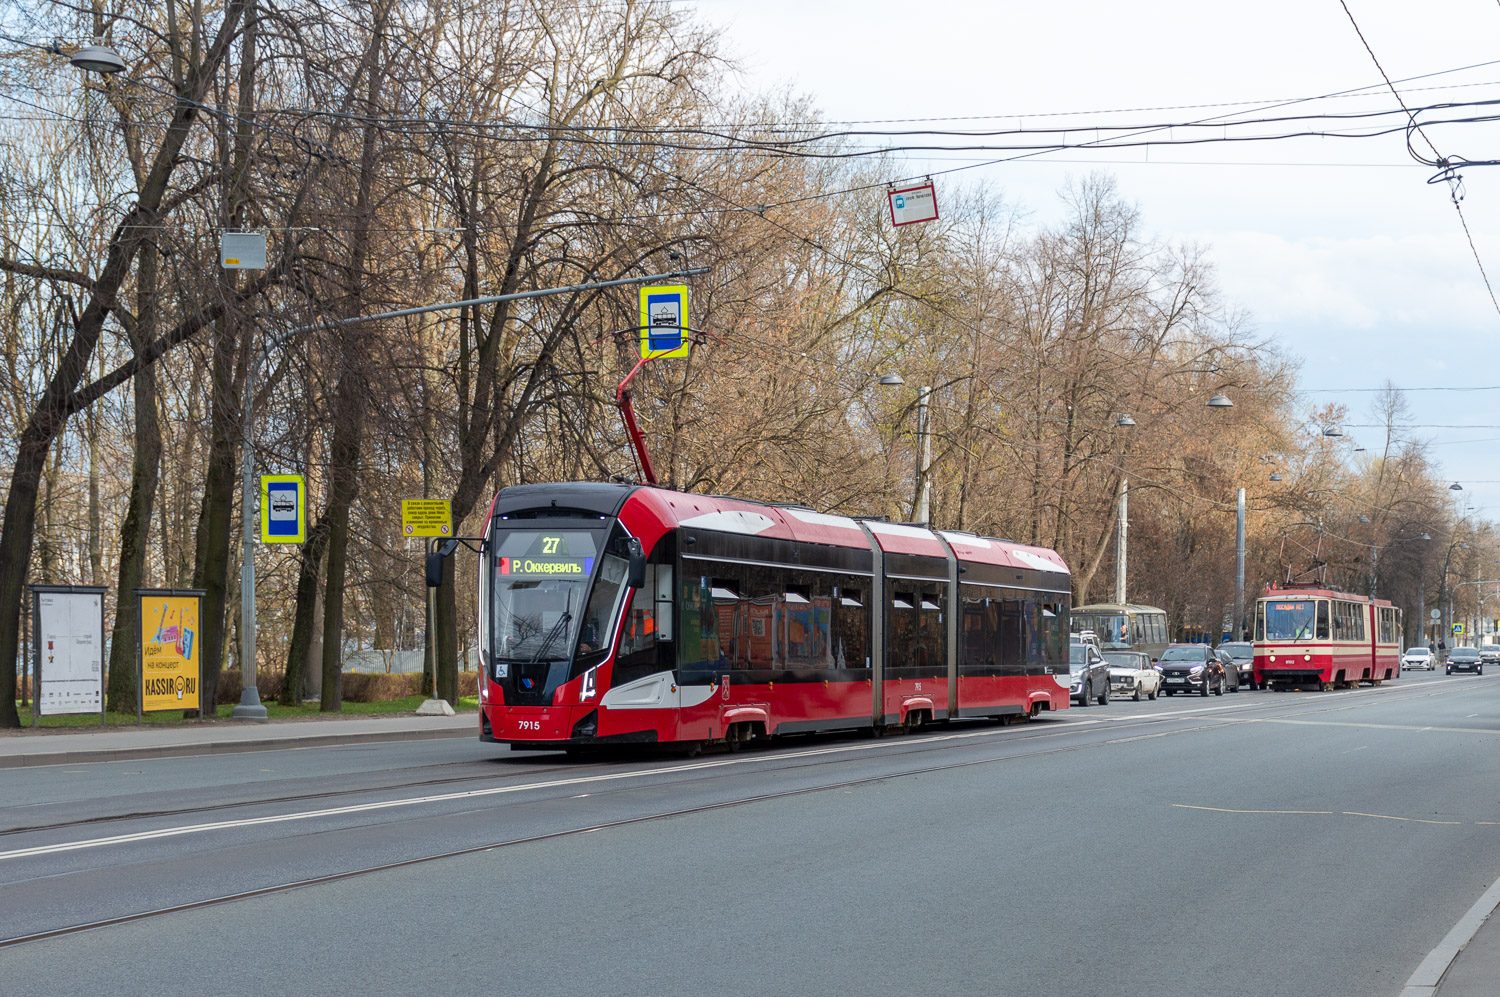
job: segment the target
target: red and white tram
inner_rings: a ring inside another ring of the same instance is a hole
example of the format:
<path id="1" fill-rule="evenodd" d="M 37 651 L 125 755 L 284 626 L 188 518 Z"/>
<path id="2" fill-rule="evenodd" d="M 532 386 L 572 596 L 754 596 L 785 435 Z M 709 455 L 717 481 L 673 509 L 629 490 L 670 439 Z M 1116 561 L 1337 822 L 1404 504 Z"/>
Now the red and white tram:
<path id="1" fill-rule="evenodd" d="M 1314 684 L 1325 690 L 1367 682 L 1376 685 L 1399 676 L 1401 613 L 1390 602 L 1342 592 L 1314 585 L 1293 585 L 1271 591 L 1257 601 L 1254 629 L 1254 677 L 1257 684 L 1290 685 Z"/>
<path id="2" fill-rule="evenodd" d="M 910 727 L 955 717 L 1019 717 L 1069 706 L 1068 648 L 1069 570 L 1056 552 L 993 539 L 645 486 L 573 483 L 508 487 L 491 504 L 480 557 L 480 738 L 524 747 L 555 748 L 655 742 L 744 742 L 752 738 L 837 729 Z"/>

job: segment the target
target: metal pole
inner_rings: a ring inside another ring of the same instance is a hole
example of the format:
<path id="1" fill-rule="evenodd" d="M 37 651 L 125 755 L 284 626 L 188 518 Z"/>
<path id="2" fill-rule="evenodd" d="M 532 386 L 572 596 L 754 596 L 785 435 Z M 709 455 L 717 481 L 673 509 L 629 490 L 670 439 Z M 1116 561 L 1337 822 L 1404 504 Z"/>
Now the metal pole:
<path id="1" fill-rule="evenodd" d="M 917 498 L 915 503 L 913 521 L 925 524 L 930 521 L 930 482 L 928 477 L 931 463 L 931 448 L 929 422 L 930 395 L 932 390 L 930 386 L 922 386 L 919 391 L 918 404 L 918 420 L 919 450 L 917 484 Z"/>
<path id="2" fill-rule="evenodd" d="M 269 713 L 259 699 L 256 666 L 256 621 L 253 511 L 254 505 L 253 403 L 256 377 L 260 360 L 264 354 L 263 350 L 253 352 L 246 376 L 242 414 L 242 548 L 240 638 L 242 689 L 240 700 L 231 713 L 234 720 L 266 721 Z"/>
<path id="3" fill-rule="evenodd" d="M 1118 605 L 1127 602 L 1128 534 L 1128 481 L 1122 477 L 1119 489 L 1117 519 L 1117 542 L 1115 572 L 1114 600 Z"/>
<path id="4" fill-rule="evenodd" d="M 1243 623 L 1244 611 L 1245 576 L 1246 495 L 1245 488 L 1238 488 L 1237 494 L 1236 553 L 1236 582 L 1235 587 L 1233 632 L 1237 641 L 1245 640 Z"/>

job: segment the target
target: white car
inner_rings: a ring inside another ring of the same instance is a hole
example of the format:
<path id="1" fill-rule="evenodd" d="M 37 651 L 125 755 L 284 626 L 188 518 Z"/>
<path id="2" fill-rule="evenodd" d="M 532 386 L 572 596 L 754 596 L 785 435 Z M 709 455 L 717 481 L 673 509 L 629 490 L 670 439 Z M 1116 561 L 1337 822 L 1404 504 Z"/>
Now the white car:
<path id="1" fill-rule="evenodd" d="M 1155 700 L 1160 692 L 1163 678 L 1160 672 L 1152 666 L 1151 658 L 1144 652 L 1125 650 L 1109 650 L 1102 655 L 1109 666 L 1111 690 L 1121 695 L 1127 695 L 1138 702 L 1144 698 Z"/>
<path id="2" fill-rule="evenodd" d="M 1433 670 L 1435 666 L 1435 659 L 1431 651 L 1425 647 L 1414 647 L 1407 650 L 1401 660 L 1401 670 Z"/>

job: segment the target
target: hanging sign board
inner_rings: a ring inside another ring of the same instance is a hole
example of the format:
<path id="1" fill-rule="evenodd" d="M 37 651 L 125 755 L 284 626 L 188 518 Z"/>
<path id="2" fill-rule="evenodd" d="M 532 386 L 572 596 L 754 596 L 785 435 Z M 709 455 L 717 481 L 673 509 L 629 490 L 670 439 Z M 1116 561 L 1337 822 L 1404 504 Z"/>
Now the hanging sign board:
<path id="1" fill-rule="evenodd" d="M 403 535 L 407 537 L 448 537 L 452 535 L 451 502 L 447 500 L 411 499 L 402 501 L 402 513 Z"/>
<path id="2" fill-rule="evenodd" d="M 306 484 L 302 475 L 261 475 L 261 539 L 263 543 L 303 543 L 306 538 Z"/>
<path id="3" fill-rule="evenodd" d="M 35 655 L 33 678 L 35 713 L 41 716 L 69 714 L 99 713 L 102 719 L 104 707 L 104 622 L 103 605 L 105 588 L 76 586 L 33 586 L 33 640 Z"/>
<path id="4" fill-rule="evenodd" d="M 201 601 L 204 594 L 202 590 L 139 590 L 135 593 L 138 599 L 141 682 L 141 710 L 145 712 L 200 708 Z"/>
<path id="5" fill-rule="evenodd" d="M 935 220 L 939 217 L 934 184 L 930 181 L 922 185 L 887 191 L 893 225 L 898 226 Z"/>
<path id="6" fill-rule="evenodd" d="M 688 287 L 684 285 L 642 287 L 639 292 L 640 330 L 640 356 L 645 357 L 661 358 L 686 357 L 690 351 L 688 311 L 689 295 Z"/>
<path id="7" fill-rule="evenodd" d="M 266 237 L 264 233 L 249 233 L 223 232 L 221 236 L 220 255 L 221 267 L 227 269 L 266 269 Z"/>

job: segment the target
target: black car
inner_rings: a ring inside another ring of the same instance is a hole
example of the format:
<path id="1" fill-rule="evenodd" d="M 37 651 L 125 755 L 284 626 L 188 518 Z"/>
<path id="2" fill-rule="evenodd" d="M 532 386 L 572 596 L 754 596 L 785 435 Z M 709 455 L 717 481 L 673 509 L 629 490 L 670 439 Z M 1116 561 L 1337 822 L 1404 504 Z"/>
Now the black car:
<path id="1" fill-rule="evenodd" d="M 1238 685 L 1252 689 L 1255 688 L 1253 673 L 1253 644 L 1248 642 L 1227 642 L 1220 645 L 1218 650 L 1223 653 L 1227 653 L 1233 662 L 1237 673 Z"/>
<path id="2" fill-rule="evenodd" d="M 1070 643 L 1069 648 L 1070 659 L 1071 699 L 1080 706 L 1088 706 L 1095 698 L 1100 705 L 1106 705 L 1109 699 L 1110 685 L 1110 674 L 1108 664 L 1094 645 L 1085 643 Z"/>
<path id="3" fill-rule="evenodd" d="M 1446 664 L 1446 674 L 1450 675 L 1457 671 L 1471 671 L 1477 675 L 1482 675 L 1483 663 L 1479 649 L 1471 647 L 1456 647 L 1449 652 Z"/>
<path id="4" fill-rule="evenodd" d="M 1230 685 L 1229 673 L 1214 650 L 1206 644 L 1172 644 L 1164 650 L 1158 662 L 1164 678 L 1164 690 L 1169 697 L 1179 692 L 1188 694 L 1195 693 L 1205 697 L 1212 691 L 1216 695 L 1223 695 Z"/>

